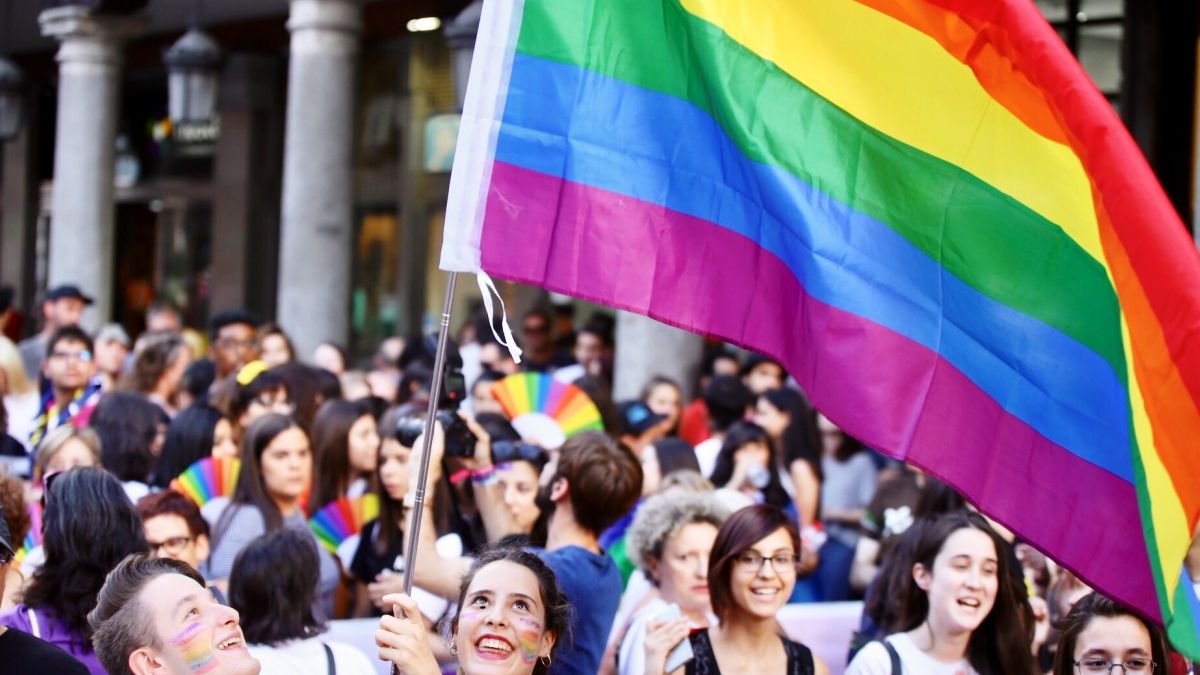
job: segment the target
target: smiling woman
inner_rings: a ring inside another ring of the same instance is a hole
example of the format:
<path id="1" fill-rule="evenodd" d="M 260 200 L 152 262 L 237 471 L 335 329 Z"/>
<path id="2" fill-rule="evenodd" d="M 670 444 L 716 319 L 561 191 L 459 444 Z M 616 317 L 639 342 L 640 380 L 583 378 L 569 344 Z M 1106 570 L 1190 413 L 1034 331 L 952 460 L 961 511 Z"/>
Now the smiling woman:
<path id="1" fill-rule="evenodd" d="M 495 548 L 483 551 L 462 583 L 457 604 L 458 611 L 450 623 L 453 651 L 459 659 L 459 672 L 465 675 L 499 674 L 522 675 L 544 675 L 549 669 L 557 646 L 567 640 L 569 606 L 550 569 L 537 555 L 518 549 Z M 383 598 L 394 607 L 394 616 L 383 616 L 376 636 L 380 659 L 391 662 L 407 675 L 431 675 L 442 672 L 428 646 L 417 606 L 408 596 L 397 594 Z"/>
<path id="2" fill-rule="evenodd" d="M 678 644 L 686 638 L 693 653 L 685 668 L 686 675 L 717 675 L 721 673 L 750 672 L 777 675 L 824 675 L 829 670 L 807 647 L 779 635 L 775 616 L 794 590 L 800 551 L 800 538 L 795 522 L 781 510 L 767 505 L 745 507 L 728 518 L 718 531 L 710 556 L 708 575 L 712 608 L 720 623 L 716 626 L 689 634 L 687 621 L 679 619 L 651 622 L 648 627 L 646 642 L 646 674 L 652 675 L 664 672 Z"/>
<path id="3" fill-rule="evenodd" d="M 1021 579 L 1009 570 L 1009 558 L 1003 541 L 980 514 L 960 509 L 937 517 L 922 527 L 912 558 L 911 577 L 900 593 L 899 632 L 864 647 L 848 666 L 847 675 L 888 675 L 896 658 L 908 673 L 987 675 L 1033 675 L 1031 646 L 1033 635 L 1032 614 Z"/>

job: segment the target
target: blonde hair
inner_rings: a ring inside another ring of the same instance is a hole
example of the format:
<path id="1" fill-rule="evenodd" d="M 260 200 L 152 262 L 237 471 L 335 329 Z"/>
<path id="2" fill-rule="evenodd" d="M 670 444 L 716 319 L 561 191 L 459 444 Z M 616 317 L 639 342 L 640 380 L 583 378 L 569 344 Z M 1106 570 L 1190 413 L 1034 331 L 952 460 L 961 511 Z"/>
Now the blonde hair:
<path id="1" fill-rule="evenodd" d="M 101 466 L 101 442 L 97 433 L 92 428 L 78 428 L 67 422 L 47 434 L 38 447 L 33 470 L 33 480 L 37 483 L 44 477 L 45 469 L 49 462 L 68 441 L 76 438 L 92 451 L 92 456 L 95 466 Z"/>
<path id="2" fill-rule="evenodd" d="M 0 369 L 4 370 L 7 378 L 8 386 L 8 394 L 21 395 L 34 391 L 34 386 L 27 378 L 19 351 L 14 343 L 6 337 L 0 336 Z"/>

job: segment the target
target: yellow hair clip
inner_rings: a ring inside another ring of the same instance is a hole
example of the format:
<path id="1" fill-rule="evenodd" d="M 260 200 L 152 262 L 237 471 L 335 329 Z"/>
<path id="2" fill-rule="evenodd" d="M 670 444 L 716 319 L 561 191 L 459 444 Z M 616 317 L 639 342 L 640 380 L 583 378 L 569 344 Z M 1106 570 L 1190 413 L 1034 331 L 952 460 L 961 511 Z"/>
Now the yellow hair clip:
<path id="1" fill-rule="evenodd" d="M 238 384 L 242 386 L 248 386 L 260 375 L 270 368 L 264 361 L 259 360 L 255 360 L 248 363 L 239 370 L 236 377 Z"/>

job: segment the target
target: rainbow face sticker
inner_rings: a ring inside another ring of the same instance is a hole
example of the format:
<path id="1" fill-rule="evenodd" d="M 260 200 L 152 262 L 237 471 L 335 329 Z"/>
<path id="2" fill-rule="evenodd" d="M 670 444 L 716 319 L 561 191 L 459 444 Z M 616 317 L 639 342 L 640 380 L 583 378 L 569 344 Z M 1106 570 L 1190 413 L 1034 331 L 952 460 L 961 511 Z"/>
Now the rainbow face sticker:
<path id="1" fill-rule="evenodd" d="M 170 645 L 181 652 L 183 659 L 191 671 L 198 675 L 212 672 L 218 665 L 210 634 L 200 622 L 193 622 L 170 639 Z"/>
<path id="2" fill-rule="evenodd" d="M 516 619 L 516 630 L 520 655 L 525 664 L 531 664 L 537 660 L 538 652 L 543 631 L 540 623 L 532 619 L 521 617 Z"/>

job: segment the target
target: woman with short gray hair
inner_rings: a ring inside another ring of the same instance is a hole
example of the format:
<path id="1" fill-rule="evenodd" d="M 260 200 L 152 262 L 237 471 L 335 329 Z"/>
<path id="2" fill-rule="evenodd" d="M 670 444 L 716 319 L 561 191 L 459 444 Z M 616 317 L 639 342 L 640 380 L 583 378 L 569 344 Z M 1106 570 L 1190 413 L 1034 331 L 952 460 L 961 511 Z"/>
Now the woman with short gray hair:
<path id="1" fill-rule="evenodd" d="M 709 555 L 718 530 L 728 513 L 711 492 L 691 493 L 673 491 L 651 497 L 643 503 L 627 533 L 627 549 L 630 557 L 657 590 L 635 611 L 621 640 L 617 656 L 616 672 L 626 675 L 644 672 L 646 631 L 649 623 L 670 616 L 683 618 L 694 628 L 708 627 L 715 620 L 711 612 L 707 577 Z"/>

